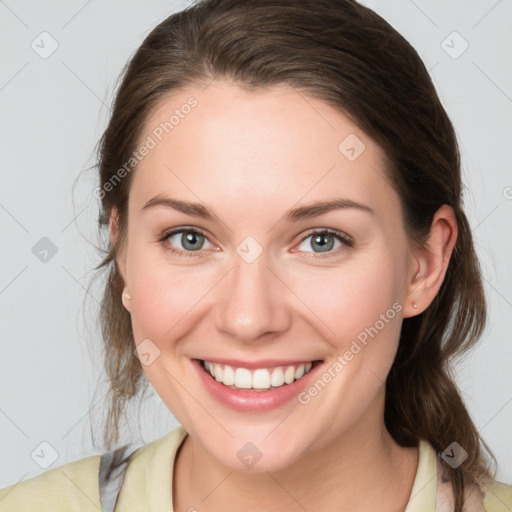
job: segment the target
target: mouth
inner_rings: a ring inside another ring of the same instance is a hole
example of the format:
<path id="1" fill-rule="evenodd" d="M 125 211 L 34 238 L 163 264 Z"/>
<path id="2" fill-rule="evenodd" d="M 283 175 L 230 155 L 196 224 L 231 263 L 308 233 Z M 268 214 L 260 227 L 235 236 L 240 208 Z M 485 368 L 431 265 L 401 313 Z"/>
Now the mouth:
<path id="1" fill-rule="evenodd" d="M 307 361 L 276 365 L 259 363 L 257 368 L 254 364 L 237 365 L 198 359 L 191 360 L 198 373 L 200 380 L 212 397 L 225 406 L 241 412 L 264 412 L 278 407 L 297 398 L 300 392 L 313 381 L 324 361 L 320 360 Z"/>
<path id="2" fill-rule="evenodd" d="M 205 372 L 218 382 L 231 389 L 236 390 L 247 390 L 259 392 L 266 392 L 281 388 L 301 379 L 322 361 L 316 361 L 271 367 L 265 367 L 252 369 L 207 361 L 203 360 L 199 360 Z"/>

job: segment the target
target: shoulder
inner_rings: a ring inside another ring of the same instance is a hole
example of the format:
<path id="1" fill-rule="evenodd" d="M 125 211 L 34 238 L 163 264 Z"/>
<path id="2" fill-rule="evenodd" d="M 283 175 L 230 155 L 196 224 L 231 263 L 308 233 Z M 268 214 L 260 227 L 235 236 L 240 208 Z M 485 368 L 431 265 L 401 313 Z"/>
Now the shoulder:
<path id="1" fill-rule="evenodd" d="M 493 480 L 487 480 L 482 482 L 470 484 L 465 487 L 464 510 L 468 512 L 510 512 L 512 509 L 512 486 Z M 453 497 L 451 497 L 451 504 L 453 507 Z"/>
<path id="2" fill-rule="evenodd" d="M 140 510 L 144 509 L 143 505 L 149 498 L 144 496 L 144 486 L 153 488 L 161 475 L 161 469 L 167 465 L 174 456 L 181 443 L 187 434 L 183 427 L 180 426 L 165 436 L 142 446 L 132 451 L 134 445 L 127 445 L 111 452 L 88 457 L 48 470 L 33 478 L 22 481 L 0 490 L 0 512 L 69 512 L 97 512 L 102 510 L 102 499 L 108 498 L 110 492 L 109 483 L 118 478 L 119 469 L 126 469 L 125 462 L 129 459 L 127 474 L 131 475 L 127 487 L 123 485 L 124 493 L 129 497 L 130 509 L 133 500 L 141 502 Z M 165 488 L 166 482 L 160 482 L 161 487 Z M 113 491 L 119 491 L 116 484 Z M 102 486 L 100 490 L 100 479 Z"/>
<path id="3" fill-rule="evenodd" d="M 484 496 L 483 500 L 484 510 L 486 512 L 510 512 L 512 509 L 512 486 L 504 483 L 492 480 L 493 481 L 485 481 L 480 483 L 480 488 Z"/>
<path id="4" fill-rule="evenodd" d="M 33 478 L 22 481 L 0 490 L 0 512 L 19 512 L 30 511 L 36 509 L 40 512 L 62 512 L 71 510 L 81 512 L 101 510 L 98 489 L 98 475 L 101 456 L 97 455 L 88 457 L 48 470 Z"/>
<path id="5" fill-rule="evenodd" d="M 466 486 L 464 496 L 464 510 L 468 512 L 510 512 L 512 509 L 512 486 L 496 481 L 485 481 L 478 484 L 474 483 Z M 453 510 L 454 501 L 450 485 L 450 495 L 449 500 L 441 503 L 447 503 L 450 505 L 445 509 L 447 510 Z M 441 510 L 445 510 L 443 507 Z"/>
<path id="6" fill-rule="evenodd" d="M 486 478 L 466 484 L 464 494 L 464 512 L 512 512 L 512 486 L 495 480 Z M 436 456 L 436 471 L 437 475 L 436 496 L 436 512 L 446 512 L 454 510 L 454 498 L 452 485 L 450 481 L 445 467 L 441 462 L 441 457 L 438 453 Z M 434 454 L 434 449 L 429 445 L 427 445 L 431 453 Z"/>

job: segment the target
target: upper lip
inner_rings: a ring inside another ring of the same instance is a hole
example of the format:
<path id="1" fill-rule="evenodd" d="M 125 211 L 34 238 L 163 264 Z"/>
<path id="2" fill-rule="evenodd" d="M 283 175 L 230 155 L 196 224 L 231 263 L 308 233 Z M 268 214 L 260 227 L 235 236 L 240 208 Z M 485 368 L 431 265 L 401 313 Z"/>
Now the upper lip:
<path id="1" fill-rule="evenodd" d="M 203 361 L 207 361 L 213 363 L 228 365 L 232 367 L 239 368 L 255 369 L 262 368 L 270 368 L 282 366 L 296 366 L 302 364 L 319 361 L 315 359 L 291 360 L 264 359 L 257 361 L 245 361 L 234 359 L 225 359 L 216 357 L 210 358 L 206 357 L 198 360 Z"/>

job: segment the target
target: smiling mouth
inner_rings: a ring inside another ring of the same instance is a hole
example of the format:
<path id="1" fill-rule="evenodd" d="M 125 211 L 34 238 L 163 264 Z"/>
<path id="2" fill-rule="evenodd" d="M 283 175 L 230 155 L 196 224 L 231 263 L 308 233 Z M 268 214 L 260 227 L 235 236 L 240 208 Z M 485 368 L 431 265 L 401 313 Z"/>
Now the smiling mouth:
<path id="1" fill-rule="evenodd" d="M 211 362 L 203 360 L 199 360 L 204 371 L 212 378 L 230 389 L 261 392 L 266 392 L 282 388 L 302 378 L 310 372 L 314 368 L 323 361 L 310 361 L 312 362 L 266 368 L 249 369 Z"/>

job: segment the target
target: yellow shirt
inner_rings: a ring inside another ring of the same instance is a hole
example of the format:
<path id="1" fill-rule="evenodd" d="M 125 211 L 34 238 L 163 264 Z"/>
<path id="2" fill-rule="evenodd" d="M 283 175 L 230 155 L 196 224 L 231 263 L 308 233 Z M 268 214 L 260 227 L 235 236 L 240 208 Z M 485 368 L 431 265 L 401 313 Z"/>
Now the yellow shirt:
<path id="1" fill-rule="evenodd" d="M 0 490 L 0 512 L 101 512 L 98 478 L 100 463 L 100 454 L 78 460 L 47 471 L 33 478 L 23 481 Z M 172 478 L 175 456 L 187 433 L 183 427 L 180 426 L 167 435 L 138 449 L 128 466 L 116 508 L 116 512 L 172 512 Z M 419 462 L 409 502 L 405 512 L 436 512 L 437 466 L 436 453 L 430 444 L 422 440 L 419 445 Z M 496 482 L 480 485 L 485 499 L 474 510 L 489 512 L 510 512 L 512 508 L 512 486 Z"/>

